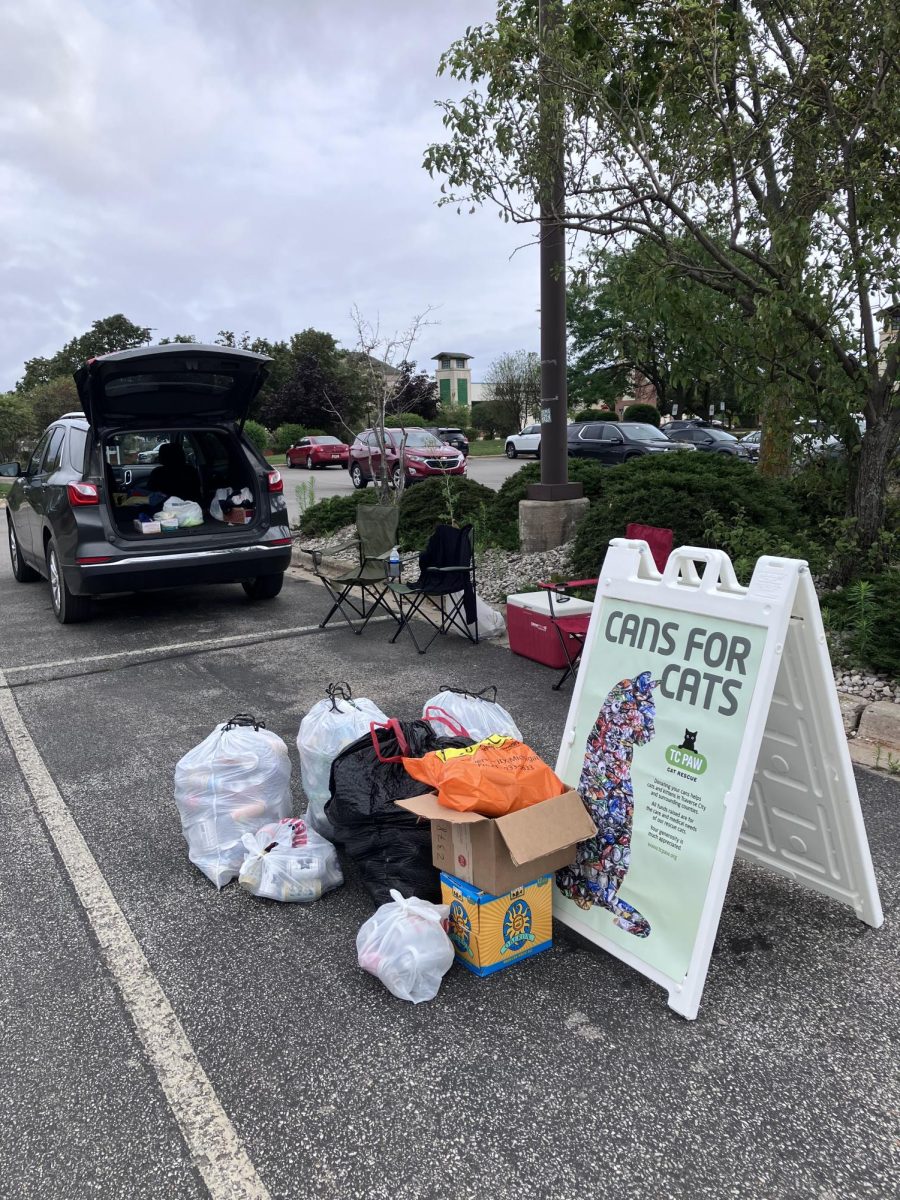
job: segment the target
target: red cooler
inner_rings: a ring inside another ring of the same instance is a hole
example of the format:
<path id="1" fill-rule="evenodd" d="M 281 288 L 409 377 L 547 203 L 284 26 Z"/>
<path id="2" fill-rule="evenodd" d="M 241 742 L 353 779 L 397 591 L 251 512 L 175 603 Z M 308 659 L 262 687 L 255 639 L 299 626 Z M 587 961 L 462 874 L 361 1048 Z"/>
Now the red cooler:
<path id="1" fill-rule="evenodd" d="M 561 669 L 567 666 L 567 660 L 556 629 L 550 619 L 550 600 L 546 591 L 508 595 L 507 600 L 507 626 L 510 649 L 515 653 L 553 668 Z M 555 593 L 553 599 L 553 613 L 557 617 L 589 614 L 593 607 L 592 602 L 574 598 L 563 599 Z"/>

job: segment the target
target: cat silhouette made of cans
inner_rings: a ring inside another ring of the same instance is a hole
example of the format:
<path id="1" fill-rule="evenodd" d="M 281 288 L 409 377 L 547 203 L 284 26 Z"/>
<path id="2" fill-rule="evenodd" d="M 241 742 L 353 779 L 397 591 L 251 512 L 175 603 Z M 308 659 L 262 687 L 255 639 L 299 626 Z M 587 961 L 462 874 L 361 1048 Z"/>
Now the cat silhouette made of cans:
<path id="1" fill-rule="evenodd" d="M 555 879 L 562 893 L 581 908 L 603 907 L 611 912 L 618 927 L 639 937 L 647 937 L 651 931 L 650 922 L 640 913 L 617 896 L 629 868 L 634 805 L 631 770 L 634 747 L 647 745 L 654 735 L 655 706 L 651 673 L 644 672 L 632 679 L 624 679 L 614 686 L 606 698 L 588 738 L 578 791 L 597 828 L 596 836 L 578 845 L 574 863 L 558 871 Z"/>

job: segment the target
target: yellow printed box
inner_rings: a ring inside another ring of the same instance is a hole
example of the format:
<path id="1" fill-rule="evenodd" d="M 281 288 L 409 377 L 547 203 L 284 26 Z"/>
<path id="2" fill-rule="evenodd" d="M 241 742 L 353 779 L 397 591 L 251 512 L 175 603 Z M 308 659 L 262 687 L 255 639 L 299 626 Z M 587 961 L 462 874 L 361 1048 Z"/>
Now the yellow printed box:
<path id="1" fill-rule="evenodd" d="M 552 942 L 552 875 L 546 875 L 500 896 L 487 893 L 453 876 L 441 872 L 442 902 L 450 905 L 448 932 L 460 963 L 478 976 L 486 976 L 549 948 Z"/>

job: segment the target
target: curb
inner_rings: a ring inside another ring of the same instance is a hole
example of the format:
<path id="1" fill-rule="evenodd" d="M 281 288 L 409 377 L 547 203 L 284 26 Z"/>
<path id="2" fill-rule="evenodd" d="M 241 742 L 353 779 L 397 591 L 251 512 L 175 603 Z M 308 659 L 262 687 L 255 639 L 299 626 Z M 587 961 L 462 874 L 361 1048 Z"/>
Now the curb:
<path id="1" fill-rule="evenodd" d="M 900 775 L 900 705 L 887 701 L 867 701 L 855 695 L 837 692 L 848 743 L 851 759 L 855 764 L 879 770 L 891 775 Z"/>

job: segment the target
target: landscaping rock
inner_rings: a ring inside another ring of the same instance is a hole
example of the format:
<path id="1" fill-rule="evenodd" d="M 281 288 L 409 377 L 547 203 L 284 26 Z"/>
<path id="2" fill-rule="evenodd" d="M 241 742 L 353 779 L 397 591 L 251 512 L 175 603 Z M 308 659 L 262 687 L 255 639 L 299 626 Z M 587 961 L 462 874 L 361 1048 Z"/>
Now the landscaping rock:
<path id="1" fill-rule="evenodd" d="M 850 695 L 839 693 L 838 698 L 845 731 L 848 735 L 855 734 L 859 725 L 861 716 L 866 706 L 860 698 Z"/>

